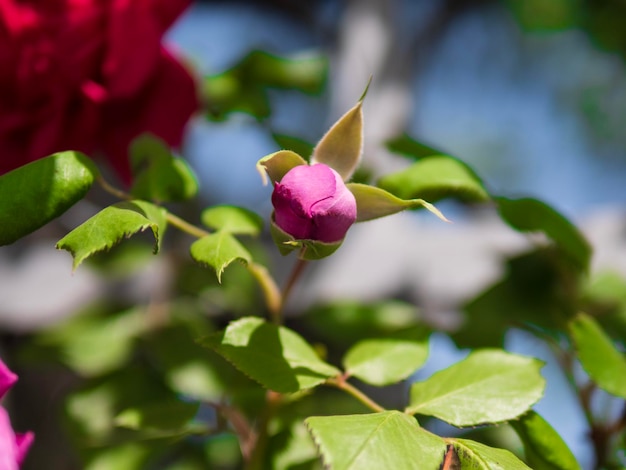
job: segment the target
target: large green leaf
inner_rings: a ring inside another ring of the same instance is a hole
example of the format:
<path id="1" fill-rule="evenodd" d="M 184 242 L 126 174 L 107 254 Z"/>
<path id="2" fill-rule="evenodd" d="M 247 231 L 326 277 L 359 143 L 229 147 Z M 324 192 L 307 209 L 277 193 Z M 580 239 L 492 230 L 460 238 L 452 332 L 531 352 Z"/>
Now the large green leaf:
<path id="1" fill-rule="evenodd" d="M 34 231 L 62 214 L 84 197 L 98 174 L 98 170 L 90 159 L 81 153 L 69 151 L 55 154 L 20 167 L 0 177 L 0 246 L 7 245 Z"/>
<path id="2" fill-rule="evenodd" d="M 195 175 L 185 160 L 173 156 L 168 146 L 161 140 L 152 135 L 145 134 L 133 140 L 130 150 L 130 155 L 134 176 L 131 194 L 138 199 L 152 200 L 158 202 L 181 201 L 194 197 L 198 191 L 198 183 Z"/>
<path id="3" fill-rule="evenodd" d="M 464 469 L 479 470 L 530 470 L 532 469 L 510 452 L 508 450 L 493 448 L 472 440 L 462 439 L 451 439 L 450 442 L 452 442 L 459 458 L 460 468 Z"/>
<path id="4" fill-rule="evenodd" d="M 467 165 L 453 157 L 442 155 L 438 155 L 421 159 L 404 170 L 384 176 L 378 181 L 377 185 L 402 199 L 423 199 L 432 202 L 449 197 L 451 197 L 470 202 L 476 201 L 480 202 L 488 200 L 489 196 L 481 181 Z"/>
<path id="5" fill-rule="evenodd" d="M 355 197 L 357 205 L 357 222 L 362 222 L 393 214 L 408 209 L 425 208 L 441 219 L 447 221 L 441 212 L 431 204 L 421 199 L 403 200 L 380 188 L 368 185 L 356 183 L 349 183 L 347 186 Z"/>
<path id="6" fill-rule="evenodd" d="M 368 339 L 358 342 L 348 351 L 343 360 L 344 366 L 347 373 L 367 383 L 378 386 L 390 385 L 405 379 L 418 369 L 425 361 L 428 355 L 428 332 L 422 328 L 406 331 L 386 338 Z"/>
<path id="7" fill-rule="evenodd" d="M 467 358 L 442 371 L 436 373 L 427 380 L 413 384 L 411 388 L 411 398 L 407 413 L 434 416 L 456 426 L 469 426 L 506 421 L 520 416 L 539 400 L 543 393 L 545 382 L 539 371 L 543 363 L 536 359 L 521 356 L 494 349 L 473 351 Z"/>
<path id="8" fill-rule="evenodd" d="M 213 268 L 219 281 L 226 267 L 236 260 L 246 264 L 252 261 L 252 256 L 248 251 L 236 238 L 226 231 L 220 231 L 203 237 L 193 243 L 190 248 L 190 252 L 193 259 L 202 264 Z"/>
<path id="9" fill-rule="evenodd" d="M 581 312 L 569 322 L 569 330 L 579 359 L 583 367 L 590 377 L 599 387 L 608 392 L 619 397 L 626 398 L 626 359 L 623 353 L 617 350 L 614 344 L 593 318 Z"/>
<path id="10" fill-rule="evenodd" d="M 240 207 L 228 205 L 221 205 L 207 208 L 202 212 L 201 219 L 203 224 L 210 228 L 234 234 L 249 235 L 258 235 L 262 229 L 263 225 L 263 219 L 256 213 L 247 209 Z"/>
<path id="11" fill-rule="evenodd" d="M 586 270 L 589 265 L 592 249 L 589 243 L 575 226 L 561 214 L 551 207 L 540 201 L 532 198 L 510 199 L 500 197 L 496 199 L 501 217 L 510 225 L 517 230 L 524 232 L 542 232 L 558 246 L 581 268 Z"/>
<path id="12" fill-rule="evenodd" d="M 200 343 L 213 349 L 232 363 L 241 371 L 267 388 L 283 393 L 294 392 L 316 386 L 331 377 L 339 375 L 340 371 L 320 359 L 310 345 L 301 337 L 291 330 L 268 323 L 258 317 L 246 317 L 231 323 L 224 331 L 207 337 Z"/>
<path id="13" fill-rule="evenodd" d="M 517 433 L 524 445 L 526 459 L 533 469 L 538 470 L 582 470 L 572 453 L 560 436 L 540 415 L 531 410 L 520 418 L 512 421 L 510 423 Z"/>
<path id="14" fill-rule="evenodd" d="M 446 447 L 442 439 L 420 428 L 415 419 L 397 411 L 386 411 L 381 413 L 371 414 L 319 417 L 309 417 L 305 421 L 318 447 L 327 468 L 335 470 L 378 470 L 382 469 L 425 470 L 436 470 L 440 468 Z"/>
<path id="15" fill-rule="evenodd" d="M 75 269 L 88 257 L 100 251 L 108 250 L 123 239 L 150 228 L 153 233 L 155 240 L 154 253 L 159 251 L 163 233 L 166 227 L 166 210 L 145 201 L 135 200 L 137 201 L 120 202 L 104 209 L 89 219 L 60 240 L 56 245 L 57 249 L 63 249 L 69 251 L 73 257 L 73 268 Z"/>

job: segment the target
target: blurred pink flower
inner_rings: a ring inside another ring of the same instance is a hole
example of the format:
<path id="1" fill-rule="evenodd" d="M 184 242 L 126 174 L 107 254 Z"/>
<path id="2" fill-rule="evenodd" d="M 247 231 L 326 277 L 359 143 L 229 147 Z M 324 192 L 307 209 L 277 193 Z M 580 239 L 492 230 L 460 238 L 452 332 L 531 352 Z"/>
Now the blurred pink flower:
<path id="1" fill-rule="evenodd" d="M 34 435 L 31 431 L 23 434 L 16 434 L 13 430 L 8 414 L 4 408 L 0 405 L 0 470 L 17 470 L 22 463 L 34 439 Z M 5 364 L 0 359 L 0 400 L 17 380 L 17 376 L 7 368 Z"/>
<path id="2" fill-rule="evenodd" d="M 342 240 L 350 226 L 356 221 L 357 209 L 355 198 L 346 186 L 338 173 L 327 165 L 321 163 L 312 165 L 297 165 L 284 175 L 281 181 L 276 183 L 272 197 L 272 201 L 275 211 L 275 223 L 285 232 L 297 239 L 306 239 L 329 243 L 334 243 Z"/>
<path id="3" fill-rule="evenodd" d="M 188 71 L 161 44 L 162 35 L 189 4 L 189 0 L 1 0 L 0 9 L 0 174 L 60 150 L 79 150 L 89 154 L 101 151 L 121 178 L 130 182 L 130 168 L 127 157 L 127 148 L 130 141 L 140 133 L 151 132 L 173 146 L 180 145 L 185 124 L 198 106 L 195 83 Z"/>

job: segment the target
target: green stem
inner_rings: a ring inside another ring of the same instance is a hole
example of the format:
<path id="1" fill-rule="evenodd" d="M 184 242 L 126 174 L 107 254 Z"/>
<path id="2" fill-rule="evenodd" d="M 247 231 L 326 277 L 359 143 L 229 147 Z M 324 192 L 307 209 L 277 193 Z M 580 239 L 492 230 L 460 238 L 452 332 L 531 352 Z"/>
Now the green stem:
<path id="1" fill-rule="evenodd" d="M 266 468 L 264 464 L 265 460 L 265 455 L 269 438 L 268 429 L 269 424 L 279 407 L 282 400 L 282 394 L 268 390 L 266 394 L 266 406 L 264 412 L 260 417 L 257 424 L 257 433 L 254 447 L 251 453 L 250 458 L 245 466 L 246 470 L 262 470 Z"/>
<path id="2" fill-rule="evenodd" d="M 335 387 L 347 393 L 355 398 L 367 407 L 376 412 L 382 412 L 386 409 L 380 405 L 373 400 L 358 389 L 346 381 L 345 377 L 341 376 L 340 376 L 326 380 L 325 384 Z"/>
<path id="3" fill-rule="evenodd" d="M 282 320 L 281 315 L 286 304 L 287 300 L 293 289 L 293 288 L 303 272 L 308 262 L 299 257 L 285 285 L 281 294 L 281 300 L 278 318 L 278 325 Z"/>
<path id="4" fill-rule="evenodd" d="M 276 282 L 265 267 L 254 262 L 250 262 L 247 266 L 248 270 L 256 280 L 262 289 L 270 316 L 273 323 L 280 324 L 281 294 Z"/>
<path id="5" fill-rule="evenodd" d="M 104 190 L 110 194 L 120 199 L 125 200 L 131 200 L 133 199 L 131 195 L 111 185 L 101 176 L 101 175 L 97 176 L 97 181 Z"/>
<path id="6" fill-rule="evenodd" d="M 201 238 L 210 235 L 210 232 L 207 231 L 191 224 L 179 217 L 168 211 L 166 211 L 166 219 L 170 225 L 172 225 L 176 227 L 180 230 L 193 236 L 197 238 Z"/>

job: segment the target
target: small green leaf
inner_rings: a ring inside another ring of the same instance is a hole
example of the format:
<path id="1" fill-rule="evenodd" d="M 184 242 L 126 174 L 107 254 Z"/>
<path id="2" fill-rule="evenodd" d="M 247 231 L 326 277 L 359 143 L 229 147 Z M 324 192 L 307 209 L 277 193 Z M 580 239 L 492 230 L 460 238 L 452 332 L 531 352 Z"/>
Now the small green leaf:
<path id="1" fill-rule="evenodd" d="M 530 409 L 542 396 L 545 382 L 539 371 L 543 364 L 539 360 L 512 354 L 497 349 L 486 349 L 472 352 L 467 358 L 448 368 L 436 373 L 427 380 L 413 384 L 411 388 L 411 398 L 407 413 L 434 416 L 455 426 L 473 426 L 486 423 L 495 423 L 509 420 L 518 417 Z"/>
<path id="2" fill-rule="evenodd" d="M 296 333 L 284 327 L 279 327 L 256 317 L 246 317 L 231 323 L 223 332 L 209 336 L 201 341 L 202 345 L 212 348 L 244 373 L 265 387 L 281 393 L 289 393 L 313 387 L 332 377 L 339 375 L 340 371 L 320 359 L 310 345 Z"/>
<path id="3" fill-rule="evenodd" d="M 626 398 L 626 359 L 623 353 L 617 350 L 614 344 L 593 318 L 581 312 L 569 322 L 569 330 L 579 359 L 583 367 L 590 377 L 599 387 L 608 392 L 619 397 Z"/>
<path id="4" fill-rule="evenodd" d="M 428 157 L 439 155 L 445 155 L 445 153 L 428 145 L 411 138 L 408 134 L 404 133 L 385 142 L 386 145 L 389 151 L 403 155 L 415 160 L 419 160 Z"/>
<path id="5" fill-rule="evenodd" d="M 349 180 L 359 163 L 363 149 L 363 124 L 362 101 L 360 100 L 357 104 L 341 117 L 327 132 L 318 143 L 315 148 L 311 159 L 311 163 L 323 163 L 334 169 L 342 178 L 345 181 Z"/>
<path id="6" fill-rule="evenodd" d="M 136 201 L 121 202 L 105 208 L 65 236 L 56 245 L 57 249 L 63 249 L 69 251 L 74 258 L 73 269 L 77 268 L 85 259 L 100 251 L 108 250 L 123 239 L 150 228 L 155 238 L 154 254 L 159 251 L 163 233 L 166 227 L 166 210 L 145 201 L 136 200 Z"/>
<path id="7" fill-rule="evenodd" d="M 413 329 L 390 337 L 364 340 L 354 345 L 346 354 L 343 360 L 344 367 L 347 373 L 371 385 L 382 386 L 393 384 L 407 378 L 424 363 L 428 356 L 428 332 L 422 329 Z"/>
<path id="8" fill-rule="evenodd" d="M 496 199 L 501 217 L 511 226 L 517 230 L 524 232 L 542 232 L 566 253 L 578 266 L 584 270 L 588 269 L 592 251 L 590 244 L 573 224 L 561 214 L 543 202 L 532 198 L 510 199 L 500 197 Z"/>
<path id="9" fill-rule="evenodd" d="M 259 215 L 254 212 L 244 208 L 228 205 L 222 205 L 220 206 L 214 206 L 204 210 L 201 216 L 202 223 L 206 226 L 213 229 L 239 235 L 250 235 L 255 236 L 259 234 L 263 226 L 263 220 Z"/>
<path id="10" fill-rule="evenodd" d="M 18 168 L 0 177 L 0 246 L 11 244 L 58 217 L 84 197 L 99 173 L 92 161 L 82 153 L 69 151 L 54 154 Z"/>
<path id="11" fill-rule="evenodd" d="M 268 175 L 272 183 L 280 182 L 280 181 L 289 170 L 299 165 L 307 165 L 307 162 L 301 156 L 294 152 L 289 150 L 282 150 L 266 156 L 262 158 L 257 162 L 256 167 L 262 178 L 264 186 L 267 184 L 267 177 Z"/>
<path id="12" fill-rule="evenodd" d="M 241 261 L 244 265 L 252 261 L 252 256 L 244 246 L 234 237 L 229 233 L 225 231 L 220 231 L 203 237 L 193 243 L 190 248 L 190 252 L 193 259 L 199 263 L 211 267 L 215 270 L 218 281 L 221 281 L 221 276 L 227 266 L 236 261 Z"/>
<path id="13" fill-rule="evenodd" d="M 518 420 L 514 420 L 509 423 L 514 428 L 524 445 L 526 459 L 534 470 L 582 470 L 571 451 L 556 431 L 538 414 L 531 410 Z"/>
<path id="14" fill-rule="evenodd" d="M 464 163 L 452 157 L 443 155 L 438 155 L 421 159 L 404 170 L 384 176 L 376 185 L 405 200 L 414 199 L 423 199 L 433 202 L 449 197 L 453 197 L 468 202 L 482 202 L 488 200 L 489 196 L 482 183 L 472 170 Z"/>
<path id="15" fill-rule="evenodd" d="M 151 135 L 145 134 L 133 140 L 130 151 L 134 177 L 131 194 L 138 199 L 146 199 L 158 202 L 181 201 L 193 198 L 198 193 L 198 183 L 195 175 L 185 160 L 173 156 L 168 146 L 161 140 Z"/>
<path id="16" fill-rule="evenodd" d="M 335 470 L 378 470 L 382 469 L 425 470 L 439 470 L 447 446 L 442 439 L 422 429 L 414 418 L 397 411 L 386 411 L 381 413 L 371 414 L 319 417 L 309 417 L 305 421 L 317 445 L 326 467 Z"/>
<path id="17" fill-rule="evenodd" d="M 356 183 L 348 183 L 347 186 L 355 197 L 357 204 L 357 222 L 362 222 L 393 214 L 408 209 L 425 208 L 442 220 L 449 222 L 442 213 L 431 204 L 421 199 L 417 199 L 403 200 L 380 188 L 368 185 Z"/>
<path id="18" fill-rule="evenodd" d="M 132 407 L 126 409 L 116 416 L 114 421 L 117 426 L 135 430 L 155 431 L 172 435 L 181 434 L 193 429 L 190 422 L 197 414 L 199 406 L 197 403 L 188 403 L 177 401 L 168 401 L 161 403 L 154 403 L 147 405 Z"/>
<path id="19" fill-rule="evenodd" d="M 462 439 L 449 439 L 453 444 L 459 458 L 460 464 L 460 468 L 464 469 L 481 470 L 533 470 L 507 450 L 493 448 L 472 440 Z"/>

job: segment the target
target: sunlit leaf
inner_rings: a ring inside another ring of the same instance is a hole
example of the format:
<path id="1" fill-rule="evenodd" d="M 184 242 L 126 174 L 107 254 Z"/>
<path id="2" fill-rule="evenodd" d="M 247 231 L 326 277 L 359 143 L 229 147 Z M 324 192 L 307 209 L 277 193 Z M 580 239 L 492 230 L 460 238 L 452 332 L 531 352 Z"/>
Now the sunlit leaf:
<path id="1" fill-rule="evenodd" d="M 494 349 L 473 351 L 467 358 L 433 375 L 424 381 L 412 384 L 410 402 L 407 413 L 433 416 L 456 426 L 469 426 L 506 421 L 520 416 L 541 398 L 545 385 L 545 381 L 539 372 L 543 362 L 536 359 L 521 356 Z"/>
<path id="2" fill-rule="evenodd" d="M 569 330 L 579 359 L 583 367 L 590 377 L 599 387 L 612 394 L 626 399 L 626 357 L 615 346 L 611 340 L 591 316 L 581 313 L 569 322 Z"/>
<path id="3" fill-rule="evenodd" d="M 532 410 L 527 413 L 517 420 L 512 420 L 510 423 L 517 433 L 524 445 L 525 454 L 527 462 L 531 465 L 534 470 L 582 470 L 571 451 L 556 431 L 538 414 Z"/>
<path id="4" fill-rule="evenodd" d="M 213 268 L 219 281 L 226 267 L 235 261 L 239 261 L 246 264 L 252 260 L 252 256 L 248 251 L 236 238 L 226 231 L 220 231 L 203 237 L 193 243 L 190 248 L 190 252 L 193 259 L 199 263 Z"/>
<path id="5" fill-rule="evenodd" d="M 378 386 L 390 385 L 405 379 L 417 370 L 425 361 L 428 355 L 428 331 L 421 329 L 414 329 L 385 338 L 367 339 L 359 342 L 350 348 L 343 360 L 344 366 L 347 373 L 367 383 Z"/>
<path id="6" fill-rule="evenodd" d="M 450 197 L 469 202 L 482 202 L 488 200 L 489 196 L 481 181 L 467 165 L 453 157 L 442 155 L 438 155 L 421 159 L 406 169 L 385 176 L 378 181 L 377 185 L 402 199 L 422 199 L 433 202 Z"/>
<path id="7" fill-rule="evenodd" d="M 370 414 L 318 417 L 309 417 L 305 421 L 315 441 L 326 467 L 335 470 L 377 470 L 381 469 L 436 470 L 440 468 L 446 447 L 442 439 L 420 428 L 415 419 L 397 411 L 386 411 L 380 413 Z"/>
<path id="8" fill-rule="evenodd" d="M 256 317 L 247 317 L 233 322 L 222 332 L 209 336 L 201 341 L 202 345 L 212 348 L 247 375 L 267 388 L 283 393 L 289 393 L 313 387 L 340 373 L 337 369 L 321 360 L 310 345 L 296 333 L 284 327 L 279 327 Z"/>
<path id="9" fill-rule="evenodd" d="M 84 197 L 99 173 L 92 161 L 81 153 L 68 151 L 55 154 L 20 167 L 0 177 L 0 246 L 7 245 L 36 230 L 62 214 Z"/>
<path id="10" fill-rule="evenodd" d="M 459 458 L 460 464 L 460 468 L 464 469 L 481 470 L 533 470 L 508 450 L 490 447 L 475 441 L 464 439 L 450 439 L 449 442 L 452 442 Z"/>
<path id="11" fill-rule="evenodd" d="M 159 251 L 163 233 L 166 227 L 166 210 L 145 201 L 135 200 L 137 201 L 120 202 L 104 209 L 73 230 L 59 241 L 55 247 L 69 251 L 73 257 L 73 268 L 75 269 L 88 257 L 98 252 L 109 249 L 124 239 L 149 228 L 153 233 L 155 240 L 154 253 Z"/>

